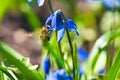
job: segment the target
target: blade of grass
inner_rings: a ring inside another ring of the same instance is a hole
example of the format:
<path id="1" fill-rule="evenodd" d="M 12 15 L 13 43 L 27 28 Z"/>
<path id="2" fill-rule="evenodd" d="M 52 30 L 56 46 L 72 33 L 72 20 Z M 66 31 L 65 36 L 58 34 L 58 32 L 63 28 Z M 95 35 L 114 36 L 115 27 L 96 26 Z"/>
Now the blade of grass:
<path id="1" fill-rule="evenodd" d="M 120 67 L 119 70 L 116 76 L 116 80 L 119 79 L 120 79 Z"/>
<path id="2" fill-rule="evenodd" d="M 114 61 L 111 67 L 110 71 L 106 80 L 115 80 L 117 76 L 118 71 L 119 73 L 120 63 L 120 47 L 114 59 Z"/>
<path id="3" fill-rule="evenodd" d="M 76 80 L 80 80 L 80 71 L 79 67 L 79 63 L 78 59 L 79 61 L 78 57 L 77 48 L 76 44 L 74 44 L 74 52 L 73 56 L 74 54 L 73 58 L 74 56 L 75 69 L 75 76 L 76 74 L 75 78 Z"/>
<path id="4" fill-rule="evenodd" d="M 11 80 L 15 80 L 14 77 L 10 74 L 6 68 L 0 67 L 0 70 L 8 76 Z"/>
<path id="5" fill-rule="evenodd" d="M 60 63 L 63 68 L 65 67 L 64 63 L 60 55 L 59 51 L 57 51 L 56 47 L 55 43 L 54 45 L 48 42 L 49 43 L 45 43 L 44 46 L 47 50 L 49 50 L 51 54 L 56 60 L 57 61 L 58 59 Z M 55 48 L 56 50 L 54 50 Z"/>
<path id="6" fill-rule="evenodd" d="M 23 74 L 26 79 L 27 80 L 42 80 L 42 79 L 36 70 L 31 70 L 26 67 L 25 64 L 24 64 L 21 62 L 20 61 L 21 58 L 24 58 L 19 54 L 17 54 L 19 53 L 15 51 L 11 48 L 5 44 L 1 42 L 0 43 L 0 55 L 1 55 L 6 58 L 9 62 L 17 67 Z"/>
<path id="7" fill-rule="evenodd" d="M 87 65 L 86 68 L 87 66 L 86 73 L 86 74 L 90 74 L 90 71 L 92 75 L 92 71 L 93 72 L 98 59 L 101 53 L 103 53 L 106 48 L 110 43 L 111 41 L 118 37 L 120 37 L 120 29 L 116 29 L 111 31 L 110 31 L 106 33 L 97 40 L 90 53 L 90 55 L 86 64 Z M 89 67 L 90 68 L 87 67 L 88 65 Z"/>
<path id="8" fill-rule="evenodd" d="M 0 71 L 0 80 L 4 80 L 4 76 L 2 71 Z M 0 67 L 2 67 L 2 61 L 0 61 Z"/>
<path id="9" fill-rule="evenodd" d="M 46 50 L 50 51 L 50 53 L 55 59 L 57 64 L 57 61 L 59 61 L 58 67 L 60 63 L 62 65 L 60 66 L 66 70 L 64 63 L 64 61 L 60 53 L 59 48 L 57 45 L 58 45 L 56 41 L 57 41 L 56 37 L 56 33 L 52 33 L 52 37 L 51 37 L 50 41 L 47 41 L 43 42 L 43 45 Z"/>

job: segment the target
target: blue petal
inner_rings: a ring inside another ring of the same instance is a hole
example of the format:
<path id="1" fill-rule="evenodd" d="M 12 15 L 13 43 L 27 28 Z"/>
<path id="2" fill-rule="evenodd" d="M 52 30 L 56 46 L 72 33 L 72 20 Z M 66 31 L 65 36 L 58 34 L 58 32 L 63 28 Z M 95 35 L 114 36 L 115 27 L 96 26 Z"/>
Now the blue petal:
<path id="1" fill-rule="evenodd" d="M 103 70 L 102 68 L 99 72 L 99 75 L 104 75 L 105 69 L 104 67 Z"/>
<path id="2" fill-rule="evenodd" d="M 61 69 L 56 72 L 57 74 L 57 80 L 71 80 L 73 79 L 69 76 L 71 75 L 65 74 L 65 73 L 64 69 Z"/>
<path id="3" fill-rule="evenodd" d="M 89 2 L 96 2 L 96 1 L 101 1 L 103 4 L 107 9 L 112 10 L 117 6 L 120 6 L 120 0 L 88 0 Z M 114 3 L 116 3 L 114 4 Z M 114 2 L 115 1 L 115 2 Z"/>
<path id="4" fill-rule="evenodd" d="M 49 30 L 51 32 L 55 30 L 56 30 L 56 25 L 57 21 L 56 23 L 58 10 L 56 11 L 51 15 L 48 17 L 45 23 L 46 24 L 52 25 L 51 26 Z"/>
<path id="5" fill-rule="evenodd" d="M 70 19 L 66 19 L 67 24 L 68 26 L 68 30 L 72 30 L 72 31 L 76 32 L 77 35 L 79 35 L 78 31 L 77 30 L 76 24 Z"/>
<path id="6" fill-rule="evenodd" d="M 64 73 L 66 72 L 62 69 L 58 70 L 57 71 L 50 74 L 46 79 L 47 80 L 72 80 L 72 78 L 67 74 Z"/>
<path id="7" fill-rule="evenodd" d="M 56 73 L 60 75 L 63 75 L 65 71 L 63 70 L 65 69 L 59 69 L 61 70 L 57 70 Z"/>
<path id="8" fill-rule="evenodd" d="M 52 20 L 52 22 L 50 30 L 52 31 L 57 30 L 57 41 L 60 42 L 64 35 L 65 30 L 64 25 L 62 21 L 62 16 L 60 12 L 62 10 L 58 10 L 54 12 L 54 16 Z"/>
<path id="9" fill-rule="evenodd" d="M 60 13 L 58 13 L 62 10 L 58 10 L 54 12 L 54 16 L 52 22 L 52 27 L 54 27 L 57 31 L 58 29 L 56 28 L 59 28 L 59 23 L 61 22 L 60 18 L 61 19 Z"/>
<path id="10" fill-rule="evenodd" d="M 28 2 L 31 2 L 33 0 L 28 0 Z"/>
<path id="11" fill-rule="evenodd" d="M 38 0 L 38 6 L 42 6 L 44 4 L 45 0 Z"/>
<path id="12" fill-rule="evenodd" d="M 79 72 L 80 76 L 80 77 L 84 74 L 84 70 L 82 66 L 80 66 L 80 74 Z"/>
<path id="13" fill-rule="evenodd" d="M 58 80 L 54 74 L 50 74 L 45 80 Z"/>
<path id="14" fill-rule="evenodd" d="M 120 4 L 120 0 L 117 0 L 119 4 Z"/>
<path id="15" fill-rule="evenodd" d="M 59 80 L 73 80 L 71 76 L 66 74 L 64 74 L 63 76 L 62 74 L 62 79 Z M 60 77 L 61 77 L 61 76 L 60 75 Z"/>
<path id="16" fill-rule="evenodd" d="M 56 30 L 56 26 L 57 28 L 56 24 L 57 16 L 56 18 L 57 14 L 57 11 L 53 13 L 54 15 L 53 19 L 52 20 L 51 26 L 53 30 Z"/>
<path id="17" fill-rule="evenodd" d="M 106 8 L 111 9 L 115 8 L 114 2 L 113 1 L 115 0 L 102 0 L 103 3 Z"/>
<path id="18" fill-rule="evenodd" d="M 64 27 L 63 29 L 58 30 L 57 35 L 57 41 L 60 42 L 64 35 L 65 31 Z"/>
<path id="19" fill-rule="evenodd" d="M 115 8 L 120 6 L 120 0 L 102 0 L 103 3 L 106 8 L 111 9 L 115 9 Z"/>
<path id="20" fill-rule="evenodd" d="M 50 70 L 51 66 L 50 60 L 47 56 L 47 58 L 45 58 L 45 60 L 43 64 L 43 70 L 45 74 L 48 74 Z"/>
<path id="21" fill-rule="evenodd" d="M 80 60 L 80 62 L 83 62 L 87 60 L 89 55 L 88 56 L 88 52 L 82 48 L 79 48 L 78 51 L 78 56 Z"/>
<path id="22" fill-rule="evenodd" d="M 56 30 L 56 27 L 52 27 L 52 25 L 49 30 L 51 32 Z"/>
<path id="23" fill-rule="evenodd" d="M 51 24 L 52 20 L 54 16 L 54 14 L 53 14 L 49 16 L 46 21 L 45 24 Z"/>

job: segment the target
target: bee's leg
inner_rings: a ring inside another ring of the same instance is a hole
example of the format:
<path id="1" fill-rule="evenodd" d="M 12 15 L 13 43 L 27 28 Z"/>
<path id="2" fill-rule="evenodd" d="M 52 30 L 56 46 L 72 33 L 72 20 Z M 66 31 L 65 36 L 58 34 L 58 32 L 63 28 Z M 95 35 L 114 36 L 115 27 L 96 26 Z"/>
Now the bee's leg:
<path id="1" fill-rule="evenodd" d="M 49 42 L 50 39 L 50 36 L 46 36 L 46 38 Z"/>

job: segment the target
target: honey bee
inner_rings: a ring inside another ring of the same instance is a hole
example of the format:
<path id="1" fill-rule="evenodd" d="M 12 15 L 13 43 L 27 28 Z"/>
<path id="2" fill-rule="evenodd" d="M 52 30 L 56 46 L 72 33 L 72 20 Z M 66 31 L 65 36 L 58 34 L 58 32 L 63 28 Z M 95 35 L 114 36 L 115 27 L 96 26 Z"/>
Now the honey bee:
<path id="1" fill-rule="evenodd" d="M 45 39 L 49 40 L 50 39 L 50 35 L 49 30 L 50 26 L 48 25 L 44 25 L 40 30 L 34 33 L 36 36 L 36 34 L 40 37 L 37 37 L 41 39 L 39 40 L 45 40 Z"/>

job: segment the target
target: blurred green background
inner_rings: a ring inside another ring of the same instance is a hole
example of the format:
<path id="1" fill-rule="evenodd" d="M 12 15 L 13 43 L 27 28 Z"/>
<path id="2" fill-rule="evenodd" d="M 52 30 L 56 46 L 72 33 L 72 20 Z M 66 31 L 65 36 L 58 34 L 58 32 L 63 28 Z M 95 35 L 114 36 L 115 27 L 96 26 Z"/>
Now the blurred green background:
<path id="1" fill-rule="evenodd" d="M 40 54 L 41 52 L 41 44 L 40 40 L 39 42 L 35 39 L 32 37 L 28 37 L 27 34 L 38 30 L 44 25 L 45 21 L 50 14 L 49 7 L 47 1 L 48 0 L 46 0 L 44 5 L 42 7 L 38 7 L 37 2 L 37 0 L 33 0 L 33 2 L 29 3 L 28 4 L 27 0 L 0 0 L 0 41 L 2 41 L 6 43 L 16 50 L 20 52 L 23 55 L 27 57 L 31 58 L 31 62 L 34 64 L 39 64 L 41 60 Z M 111 30 L 110 29 L 119 27 L 120 25 L 119 20 L 120 22 L 120 15 L 119 10 L 116 10 L 113 14 L 113 12 L 106 9 L 105 8 L 102 3 L 98 2 L 94 3 L 89 3 L 82 0 L 52 0 L 52 4 L 54 11 L 58 9 L 61 9 L 65 15 L 65 17 L 72 19 L 76 22 L 78 30 L 80 35 L 76 37 L 74 37 L 75 34 L 71 32 L 71 34 L 73 41 L 76 40 L 77 44 L 78 47 L 82 46 L 84 48 L 89 52 L 97 38 L 107 31 Z M 115 46 L 118 46 L 120 43 L 118 38 L 115 42 Z M 63 48 L 65 49 L 68 47 L 66 46 Z M 63 43 L 65 41 L 67 41 L 63 39 Z"/>

